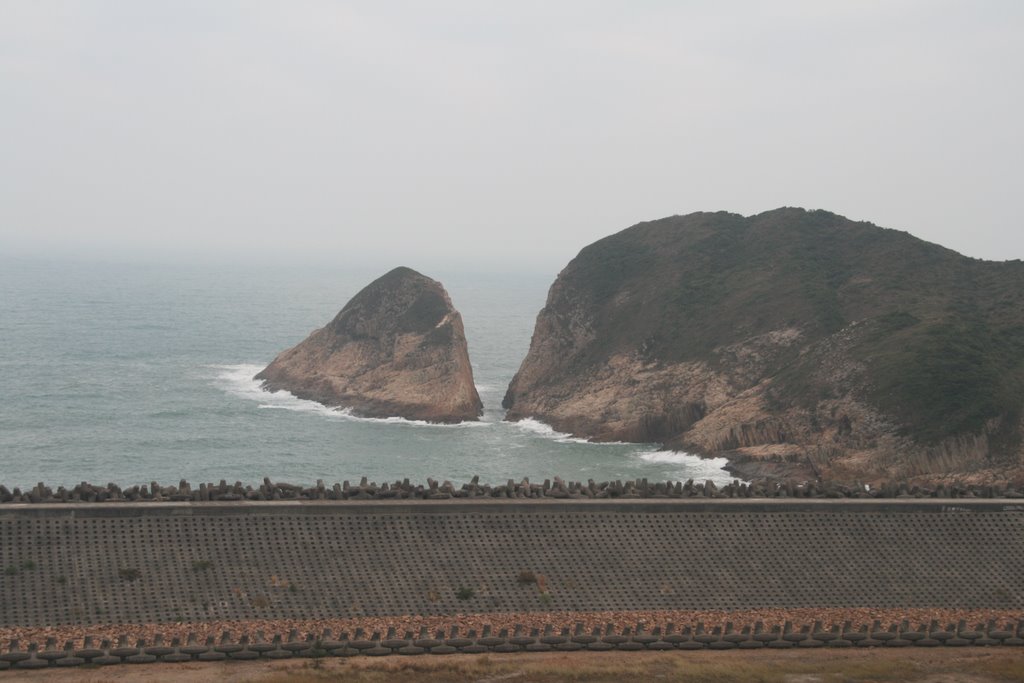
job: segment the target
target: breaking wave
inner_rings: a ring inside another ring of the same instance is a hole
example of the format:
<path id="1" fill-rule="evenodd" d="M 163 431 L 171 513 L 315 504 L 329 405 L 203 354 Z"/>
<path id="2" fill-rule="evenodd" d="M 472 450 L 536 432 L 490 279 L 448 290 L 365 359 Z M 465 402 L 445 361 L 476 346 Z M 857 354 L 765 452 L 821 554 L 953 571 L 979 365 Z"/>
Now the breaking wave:
<path id="1" fill-rule="evenodd" d="M 398 417 L 376 418 L 353 416 L 350 409 L 332 408 L 313 401 L 301 399 L 286 391 L 269 392 L 263 389 L 260 381 L 254 378 L 264 367 L 252 364 L 207 366 L 214 371 L 213 384 L 227 393 L 237 397 L 257 402 L 259 409 L 284 410 L 317 414 L 327 418 L 357 422 L 439 428 L 468 428 L 489 426 L 493 423 L 481 422 L 464 422 L 456 424 L 435 423 L 419 420 L 410 420 Z"/>
<path id="2" fill-rule="evenodd" d="M 570 443 L 594 445 L 615 445 L 619 446 L 624 445 L 623 442 L 596 442 L 581 438 L 575 437 L 570 434 L 559 432 L 549 425 L 533 418 L 525 418 L 509 424 L 511 424 L 524 432 L 552 440 L 561 443 Z"/>
<path id="3" fill-rule="evenodd" d="M 698 481 L 709 479 L 717 483 L 728 483 L 737 478 L 724 470 L 729 461 L 725 458 L 704 458 L 684 452 L 668 451 L 654 451 L 652 452 L 639 452 L 634 455 L 644 462 L 661 465 L 679 465 L 681 469 L 685 471 L 687 479 L 692 478 Z"/>

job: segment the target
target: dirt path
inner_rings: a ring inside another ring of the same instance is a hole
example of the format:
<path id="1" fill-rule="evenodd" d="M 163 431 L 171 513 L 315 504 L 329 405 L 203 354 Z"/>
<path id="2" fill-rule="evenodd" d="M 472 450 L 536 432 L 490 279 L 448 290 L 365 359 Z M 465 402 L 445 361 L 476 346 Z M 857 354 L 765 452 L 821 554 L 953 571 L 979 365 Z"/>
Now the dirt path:
<path id="1" fill-rule="evenodd" d="M 551 653 L 508 655 L 458 655 L 406 658 L 399 657 L 342 659 L 332 658 L 316 663 L 309 660 L 173 664 L 123 665 L 106 668 L 83 668 L 1 673 L 0 682 L 92 683 L 127 681 L 174 683 L 217 680 L 225 683 L 404 682 L 473 681 L 477 683 L 520 683 L 565 681 L 596 682 L 631 680 L 707 682 L 760 681 L 767 683 L 836 683 L 908 681 L 914 683 L 999 683 L 1024 681 L 1024 648 L 944 648 L 911 650 L 871 649 L 768 652 L 669 652 Z"/>

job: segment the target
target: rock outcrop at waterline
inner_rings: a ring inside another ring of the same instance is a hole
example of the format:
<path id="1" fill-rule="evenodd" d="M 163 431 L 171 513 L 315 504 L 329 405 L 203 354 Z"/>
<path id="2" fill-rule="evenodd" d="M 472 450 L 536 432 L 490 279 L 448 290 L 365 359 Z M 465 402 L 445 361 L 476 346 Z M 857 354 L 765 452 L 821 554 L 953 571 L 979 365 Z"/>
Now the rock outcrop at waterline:
<path id="1" fill-rule="evenodd" d="M 951 473 L 983 482 L 1021 474 L 1024 464 L 1024 263 L 978 261 L 900 232 L 850 220 L 828 212 L 786 208 L 748 217 L 725 213 L 699 213 L 640 224 L 585 247 L 558 276 L 539 315 L 528 355 L 506 393 L 507 419 L 536 418 L 573 435 L 592 439 L 655 442 L 697 453 L 727 456 L 732 470 L 750 480 L 764 476 L 940 480 Z"/>
<path id="2" fill-rule="evenodd" d="M 328 325 L 313 332 L 306 340 L 282 353 L 256 377 L 270 391 L 285 390 L 298 397 L 349 410 L 355 415 L 366 417 L 393 417 L 447 423 L 477 420 L 483 409 L 474 382 L 462 320 L 441 284 L 409 268 L 398 267 L 368 285 L 351 300 Z"/>

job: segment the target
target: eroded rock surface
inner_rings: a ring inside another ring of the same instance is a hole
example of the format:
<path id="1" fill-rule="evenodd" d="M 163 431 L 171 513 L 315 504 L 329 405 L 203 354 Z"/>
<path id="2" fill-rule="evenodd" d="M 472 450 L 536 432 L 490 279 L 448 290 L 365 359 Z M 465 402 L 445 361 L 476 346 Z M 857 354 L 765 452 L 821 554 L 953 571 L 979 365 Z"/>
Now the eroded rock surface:
<path id="1" fill-rule="evenodd" d="M 399 267 L 382 276 L 360 291 L 327 326 L 315 331 L 299 345 L 285 351 L 256 376 L 268 391 L 285 390 L 300 398 L 316 401 L 328 406 L 350 409 L 356 415 L 367 417 L 393 417 L 449 423 L 479 419 L 483 406 L 475 387 L 462 320 L 441 284 L 411 269 Z"/>
<path id="2" fill-rule="evenodd" d="M 656 442 L 702 454 L 727 456 L 735 472 L 753 479 L 767 475 L 853 479 L 914 478 L 936 481 L 952 473 L 981 481 L 1020 476 L 1024 469 L 1024 263 L 974 260 L 908 235 L 821 211 L 780 209 L 749 217 L 726 213 L 699 213 L 640 224 L 587 246 L 558 276 L 539 315 L 528 355 L 506 393 L 507 419 L 537 418 L 564 432 L 595 440 Z"/>

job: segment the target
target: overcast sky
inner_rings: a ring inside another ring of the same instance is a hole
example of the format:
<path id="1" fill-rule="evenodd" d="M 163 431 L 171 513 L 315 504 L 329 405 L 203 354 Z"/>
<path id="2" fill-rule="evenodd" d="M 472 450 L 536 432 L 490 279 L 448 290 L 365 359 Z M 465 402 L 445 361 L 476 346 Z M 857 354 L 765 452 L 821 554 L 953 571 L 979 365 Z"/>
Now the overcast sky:
<path id="1" fill-rule="evenodd" d="M 861 0 L 616 2 L 437 0 L 426 2 L 0 0 L 0 253 L 137 259 L 268 260 L 557 269 L 588 243 L 639 221 L 708 209 L 751 214 L 785 205 L 822 208 L 917 235 L 982 259 L 1024 258 L 1024 1 Z"/>

